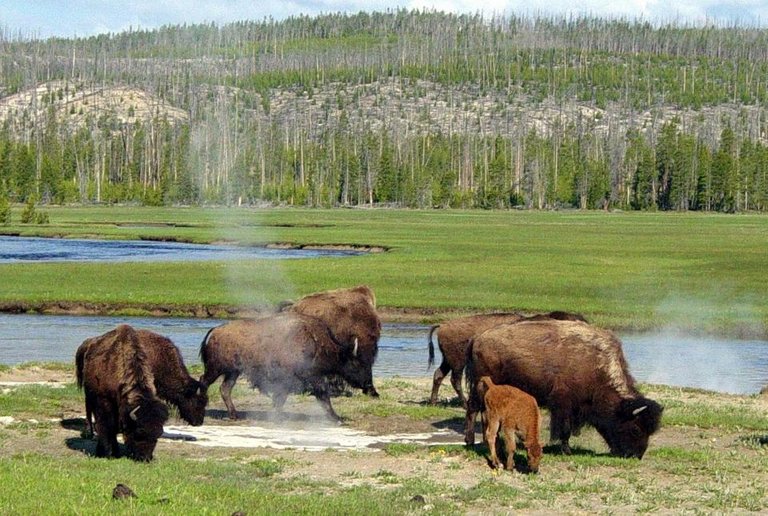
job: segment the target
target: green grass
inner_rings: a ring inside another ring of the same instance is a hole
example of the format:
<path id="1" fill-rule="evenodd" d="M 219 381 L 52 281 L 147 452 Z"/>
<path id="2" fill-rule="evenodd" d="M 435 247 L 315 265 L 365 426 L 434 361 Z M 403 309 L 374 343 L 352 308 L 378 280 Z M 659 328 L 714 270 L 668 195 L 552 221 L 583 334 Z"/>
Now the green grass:
<path id="1" fill-rule="evenodd" d="M 533 311 L 562 309 L 583 313 L 600 325 L 625 329 L 644 329 L 666 325 L 695 330 L 764 335 L 768 322 L 768 301 L 763 287 L 768 221 L 767 216 L 655 213 L 432 211 L 101 207 L 48 208 L 52 223 L 45 226 L 6 226 L 2 232 L 51 236 L 117 238 L 169 238 L 197 242 L 231 241 L 251 245 L 271 243 L 372 245 L 386 247 L 388 252 L 350 258 L 275 261 L 259 260 L 196 263 L 64 264 L 7 264 L 0 266 L 0 301 L 36 304 L 59 302 L 92 303 L 132 314 L 153 306 L 184 313 L 197 306 L 261 306 L 320 290 L 363 283 L 373 286 L 381 307 L 398 309 L 411 308 L 423 311 L 426 319 L 438 319 L 451 313 L 503 309 Z"/>
<path id="2" fill-rule="evenodd" d="M 650 386 L 666 405 L 662 443 L 652 442 L 643 461 L 609 457 L 591 429 L 575 439 L 572 457 L 546 452 L 538 476 L 504 471 L 493 472 L 485 466 L 486 447 L 470 450 L 460 445 L 389 444 L 378 456 L 382 464 L 363 473 L 361 466 L 376 458 L 369 452 L 320 452 L 295 454 L 257 450 L 223 450 L 165 443 L 151 464 L 138 464 L 128 460 L 96 459 L 78 451 L 83 441 L 75 429 L 64 432 L 48 419 L 82 411 L 82 395 L 72 384 L 62 389 L 45 386 L 19 387 L 0 394 L 0 414 L 14 414 L 18 422 L 0 427 L 0 484 L 14 489 L 0 489 L 0 506 L 5 514 L 230 514 L 240 509 L 249 514 L 459 514 L 470 512 L 499 513 L 520 510 L 543 512 L 679 512 L 766 511 L 768 499 L 763 479 L 768 471 L 765 423 L 742 417 L 741 412 L 756 415 L 760 405 L 751 397 L 726 396 L 695 390 Z M 334 400 L 339 410 L 353 415 L 347 425 L 365 423 L 369 417 L 358 412 L 359 405 L 387 404 L 387 417 L 422 421 L 410 411 L 417 392 L 425 396 L 426 381 L 391 379 L 380 384 L 381 400 L 374 402 L 361 395 Z M 305 468 L 323 454 L 335 464 L 345 464 L 339 471 L 321 479 L 305 476 Z M 709 415 L 701 406 L 723 406 L 718 412 L 719 424 L 697 442 L 696 429 L 707 427 Z M 126 484 L 137 493 L 138 499 L 113 500 L 111 494 L 116 483 Z M 440 419 L 461 414 L 460 407 L 445 408 Z M 451 474 L 461 479 L 460 485 L 447 484 Z M 674 437 L 679 430 L 691 438 Z M 248 394 L 245 389 L 236 393 L 237 397 Z M 409 465 L 396 470 L 398 463 Z"/>

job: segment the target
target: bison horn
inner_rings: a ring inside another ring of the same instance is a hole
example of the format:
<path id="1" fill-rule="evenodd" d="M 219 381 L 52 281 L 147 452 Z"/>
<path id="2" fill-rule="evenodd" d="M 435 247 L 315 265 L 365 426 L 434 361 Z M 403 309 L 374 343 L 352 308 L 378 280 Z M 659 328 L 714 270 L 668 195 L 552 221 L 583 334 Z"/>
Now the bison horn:
<path id="1" fill-rule="evenodd" d="M 632 414 L 634 416 L 636 416 L 649 407 L 646 405 L 644 405 L 634 410 L 633 409 Z"/>
<path id="2" fill-rule="evenodd" d="M 354 345 L 353 353 L 353 357 L 357 357 L 358 349 L 358 340 L 359 339 L 355 338 Z"/>
<path id="3" fill-rule="evenodd" d="M 130 418 L 135 421 L 139 420 L 138 419 L 137 413 L 140 408 L 140 405 L 136 407 L 129 413 Z"/>

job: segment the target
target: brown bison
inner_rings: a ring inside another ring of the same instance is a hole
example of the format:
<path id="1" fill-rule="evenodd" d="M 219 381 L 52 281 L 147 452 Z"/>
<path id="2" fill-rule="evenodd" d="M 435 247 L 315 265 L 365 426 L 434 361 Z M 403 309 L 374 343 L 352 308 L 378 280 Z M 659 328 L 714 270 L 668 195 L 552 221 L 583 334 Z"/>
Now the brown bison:
<path id="1" fill-rule="evenodd" d="M 168 415 L 168 408 L 156 395 L 153 375 L 148 363 L 147 355 L 136 331 L 128 325 L 119 325 L 117 328 L 97 338 L 88 340 L 84 343 L 85 349 L 78 350 L 76 375 L 78 386 L 84 390 L 87 415 L 93 413 L 98 440 L 95 454 L 99 457 L 120 457 L 120 451 L 117 440 L 117 434 L 123 432 L 128 457 L 138 461 L 150 461 Z"/>
<path id="2" fill-rule="evenodd" d="M 136 333 L 145 353 L 147 362 L 154 378 L 154 385 L 158 397 L 178 408 L 180 416 L 191 425 L 196 426 L 202 425 L 208 400 L 206 389 L 200 382 L 190 376 L 184 363 L 180 352 L 170 339 L 148 330 L 137 329 Z M 79 375 L 82 367 L 82 358 L 89 346 L 104 339 L 108 334 L 87 339 L 81 344 L 76 353 L 76 364 Z M 93 434 L 92 420 L 89 407 L 86 405 L 86 429 L 88 434 Z"/>
<path id="3" fill-rule="evenodd" d="M 201 381 L 205 386 L 210 386 L 220 376 L 224 376 L 220 390 L 231 419 L 237 419 L 237 413 L 231 399 L 231 391 L 240 374 L 245 374 L 252 386 L 257 388 L 263 393 L 271 395 L 275 408 L 281 410 L 289 393 L 311 392 L 331 417 L 338 421 L 339 417 L 331 406 L 328 383 L 328 378 L 338 374 L 353 387 L 360 388 L 368 384 L 370 372 L 357 366 L 358 345 L 337 342 L 325 322 L 314 317 L 288 312 L 254 320 L 239 320 L 230 322 L 210 330 L 203 341 L 200 352 L 205 371 Z"/>
<path id="4" fill-rule="evenodd" d="M 438 392 L 441 384 L 447 374 L 451 372 L 451 383 L 463 406 L 466 407 L 466 400 L 462 388 L 462 376 L 466 363 L 468 346 L 472 338 L 493 327 L 502 324 L 516 322 L 526 319 L 539 319 L 548 318 L 562 320 L 585 320 L 582 315 L 559 311 L 527 317 L 519 313 L 502 313 L 482 314 L 460 317 L 430 328 L 428 347 L 429 355 L 428 367 L 433 366 L 435 355 L 432 335 L 437 330 L 438 345 L 443 358 L 441 364 L 434 374 L 430 403 L 435 405 L 438 400 Z"/>
<path id="5" fill-rule="evenodd" d="M 362 384 L 363 393 L 378 398 L 378 393 L 373 384 L 372 371 L 378 350 L 378 343 L 381 332 L 381 322 L 376 309 L 376 300 L 373 291 L 367 286 L 361 285 L 353 288 L 331 290 L 308 295 L 296 302 L 283 307 L 283 311 L 289 311 L 317 317 L 328 325 L 337 342 L 346 346 L 358 348 L 357 356 L 344 365 L 355 376 L 359 376 L 361 370 L 365 373 L 366 377 Z"/>
<path id="6" fill-rule="evenodd" d="M 532 395 L 540 405 L 550 408 L 550 431 L 552 439 L 560 441 L 563 453 L 570 454 L 569 438 L 585 424 L 594 426 L 607 443 L 612 455 L 641 458 L 647 448 L 649 436 L 658 430 L 663 409 L 658 403 L 642 396 L 635 387 L 635 382 L 628 369 L 619 340 L 610 332 L 576 321 L 540 320 L 505 324 L 490 329 L 478 336 L 471 345 L 467 371 L 471 391 L 466 412 L 465 440 L 468 445 L 474 444 L 474 422 L 476 413 L 484 408 L 478 394 L 475 379 L 489 375 L 495 383 L 512 385 Z"/>
<path id="7" fill-rule="evenodd" d="M 514 468 L 514 452 L 516 448 L 516 436 L 520 436 L 525 445 L 528 461 L 528 467 L 531 472 L 538 472 L 542 453 L 542 448 L 539 441 L 540 414 L 537 402 L 533 397 L 517 388 L 507 385 L 495 385 L 489 376 L 483 376 L 478 383 L 478 395 L 483 399 L 485 408 L 485 421 L 484 436 L 489 448 L 491 465 L 497 469 L 500 465 L 496 449 L 496 441 L 499 430 L 501 430 L 507 453 L 506 469 L 510 470 Z"/>

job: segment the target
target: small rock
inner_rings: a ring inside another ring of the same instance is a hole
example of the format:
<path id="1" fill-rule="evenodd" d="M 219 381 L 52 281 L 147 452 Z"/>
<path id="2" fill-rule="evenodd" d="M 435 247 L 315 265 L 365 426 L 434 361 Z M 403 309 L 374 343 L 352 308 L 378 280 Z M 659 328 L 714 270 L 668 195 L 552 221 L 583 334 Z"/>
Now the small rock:
<path id="1" fill-rule="evenodd" d="M 12 424 L 15 420 L 16 419 L 11 416 L 1 416 L 0 419 L 0 425 L 7 425 Z"/>
<path id="2" fill-rule="evenodd" d="M 425 498 L 422 495 L 418 494 L 414 496 L 413 496 L 410 501 L 414 503 L 418 503 L 419 504 L 424 505 L 426 502 Z"/>
<path id="3" fill-rule="evenodd" d="M 121 483 L 118 483 L 113 490 L 112 495 L 113 499 L 120 499 L 127 498 L 131 497 L 136 498 L 137 496 L 129 487 Z"/>

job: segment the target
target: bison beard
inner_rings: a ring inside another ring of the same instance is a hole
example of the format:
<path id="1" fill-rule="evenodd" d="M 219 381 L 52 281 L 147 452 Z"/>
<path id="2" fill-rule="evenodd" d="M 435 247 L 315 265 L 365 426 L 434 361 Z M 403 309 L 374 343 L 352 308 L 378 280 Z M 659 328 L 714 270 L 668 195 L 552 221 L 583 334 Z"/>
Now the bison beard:
<path id="1" fill-rule="evenodd" d="M 506 324 L 488 330 L 479 336 L 470 347 L 467 374 L 471 389 L 465 425 L 465 442 L 469 445 L 474 444 L 474 421 L 476 413 L 483 409 L 483 403 L 477 392 L 476 379 L 489 375 L 495 383 L 512 385 L 534 396 L 540 406 L 549 407 L 551 417 L 550 430 L 552 440 L 560 440 L 563 453 L 570 453 L 569 438 L 585 424 L 594 426 L 609 446 L 612 455 L 641 458 L 647 448 L 649 436 L 658 430 L 663 409 L 659 404 L 640 395 L 630 374 L 618 339 L 610 332 L 596 328 L 582 322 L 540 320 Z"/>
<path id="2" fill-rule="evenodd" d="M 232 388 L 240 375 L 245 374 L 252 386 L 271 396 L 276 409 L 281 410 L 289 393 L 311 392 L 331 418 L 340 421 L 330 402 L 328 378 L 337 375 L 354 387 L 360 388 L 366 383 L 366 372 L 356 366 L 357 345 L 347 346 L 337 342 L 324 322 L 316 318 L 296 313 L 287 312 L 256 320 L 246 320 L 234 321 L 212 329 L 203 341 L 200 351 L 205 370 L 201 383 L 208 386 L 224 375 L 220 390 L 230 418 L 237 419 L 237 413 L 231 398 Z"/>

